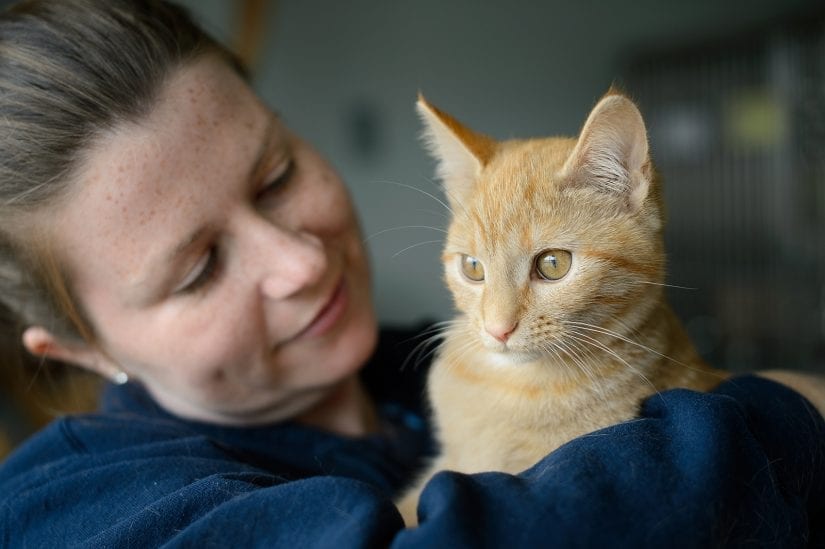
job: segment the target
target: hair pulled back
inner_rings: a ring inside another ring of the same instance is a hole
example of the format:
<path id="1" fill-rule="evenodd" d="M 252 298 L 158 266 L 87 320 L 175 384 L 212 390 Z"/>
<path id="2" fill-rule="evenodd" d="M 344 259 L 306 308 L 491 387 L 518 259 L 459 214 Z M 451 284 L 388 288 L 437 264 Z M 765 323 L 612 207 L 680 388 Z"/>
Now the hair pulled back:
<path id="1" fill-rule="evenodd" d="M 202 31 L 182 8 L 160 0 L 31 0 L 17 4 L 0 15 L 0 304 L 3 314 L 17 326 L 42 325 L 59 337 L 94 340 L 93 331 L 71 294 L 70 286 L 47 236 L 36 220 L 48 218 L 49 208 L 70 198 L 73 177 L 94 141 L 122 123 L 136 121 L 149 113 L 165 80 L 173 70 L 205 53 L 218 54 L 239 69 L 231 54 Z"/>

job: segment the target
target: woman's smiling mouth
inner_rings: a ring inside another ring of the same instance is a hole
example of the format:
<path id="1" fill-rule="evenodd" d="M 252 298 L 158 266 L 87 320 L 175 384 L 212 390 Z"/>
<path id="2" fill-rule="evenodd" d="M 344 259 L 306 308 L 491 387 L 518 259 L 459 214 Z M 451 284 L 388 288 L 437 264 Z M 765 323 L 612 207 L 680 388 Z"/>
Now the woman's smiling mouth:
<path id="1" fill-rule="evenodd" d="M 320 337 L 331 331 L 338 323 L 343 316 L 347 308 L 349 301 L 349 292 L 345 281 L 345 277 L 341 276 L 328 300 L 321 308 L 313 319 L 307 324 L 305 328 L 281 344 L 298 339 Z"/>

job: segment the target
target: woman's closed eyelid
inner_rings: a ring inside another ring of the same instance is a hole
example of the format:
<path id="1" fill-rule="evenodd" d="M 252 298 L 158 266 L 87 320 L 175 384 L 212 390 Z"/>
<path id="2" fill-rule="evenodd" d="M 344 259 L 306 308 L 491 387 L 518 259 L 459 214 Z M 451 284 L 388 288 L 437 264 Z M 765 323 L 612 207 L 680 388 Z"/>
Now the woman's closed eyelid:
<path id="1" fill-rule="evenodd" d="M 294 172 L 295 166 L 294 158 L 290 157 L 279 163 L 275 169 L 271 170 L 265 179 L 263 184 L 257 194 L 258 198 L 264 196 L 270 192 L 276 190 L 289 181 Z"/>
<path id="2" fill-rule="evenodd" d="M 217 249 L 213 246 L 203 255 L 187 274 L 185 278 L 173 289 L 173 294 L 188 294 L 200 288 L 208 282 L 214 273 L 217 260 Z"/>

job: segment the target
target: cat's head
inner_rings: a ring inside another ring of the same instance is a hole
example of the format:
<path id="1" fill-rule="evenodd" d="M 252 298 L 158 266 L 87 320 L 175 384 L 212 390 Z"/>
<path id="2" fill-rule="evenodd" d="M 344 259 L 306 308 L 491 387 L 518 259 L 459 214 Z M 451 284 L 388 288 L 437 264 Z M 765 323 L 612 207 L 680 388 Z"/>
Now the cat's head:
<path id="1" fill-rule="evenodd" d="M 475 132 L 419 97 L 417 107 L 424 124 L 427 143 L 437 162 L 437 171 L 450 205 L 452 216 L 444 251 L 445 277 L 470 336 L 508 360 L 529 360 L 544 353 L 579 353 L 573 347 L 587 348 L 587 338 L 599 335 L 595 330 L 633 329 L 660 299 L 664 268 L 662 237 L 663 216 L 659 188 L 649 156 L 645 125 L 637 107 L 627 97 L 611 91 L 591 110 L 578 139 L 555 138 L 497 141 Z"/>

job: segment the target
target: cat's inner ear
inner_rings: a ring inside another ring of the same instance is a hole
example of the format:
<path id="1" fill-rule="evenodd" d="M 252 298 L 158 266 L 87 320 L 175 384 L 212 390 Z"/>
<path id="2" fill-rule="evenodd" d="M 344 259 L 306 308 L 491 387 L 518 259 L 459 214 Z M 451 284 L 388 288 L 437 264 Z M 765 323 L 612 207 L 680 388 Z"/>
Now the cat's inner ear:
<path id="1" fill-rule="evenodd" d="M 419 95 L 416 107 L 424 126 L 424 138 L 428 149 L 437 162 L 437 176 L 441 181 L 450 203 L 460 202 L 470 193 L 481 171 L 495 153 L 496 142 L 487 136 L 472 131 L 450 115 L 429 104 L 422 95 Z"/>
<path id="2" fill-rule="evenodd" d="M 575 148 L 564 165 L 563 172 L 571 185 L 590 187 L 617 197 L 634 213 L 640 209 L 649 191 L 651 171 L 646 130 L 641 114 L 633 102 L 622 95 L 611 93 L 601 99 L 591 112 L 582 130 Z"/>

